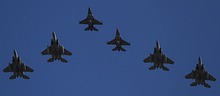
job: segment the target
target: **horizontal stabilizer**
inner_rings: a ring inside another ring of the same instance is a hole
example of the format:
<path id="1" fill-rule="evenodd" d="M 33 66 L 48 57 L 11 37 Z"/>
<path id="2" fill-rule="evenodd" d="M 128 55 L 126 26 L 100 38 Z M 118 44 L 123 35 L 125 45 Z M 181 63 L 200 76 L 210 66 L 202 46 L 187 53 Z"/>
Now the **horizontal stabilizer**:
<path id="1" fill-rule="evenodd" d="M 209 88 L 210 88 L 212 87 L 208 84 L 206 83 L 205 82 L 204 87 Z"/>
<path id="2" fill-rule="evenodd" d="M 163 66 L 162 69 L 165 71 L 169 71 L 169 69 L 168 68 Z"/>
<path id="3" fill-rule="evenodd" d="M 152 66 L 148 69 L 151 70 L 155 70 L 155 66 Z"/>
<path id="4" fill-rule="evenodd" d="M 54 58 L 51 58 L 46 61 L 48 62 L 53 62 L 54 60 Z"/>
<path id="5" fill-rule="evenodd" d="M 91 30 L 91 29 L 88 25 L 88 27 L 83 30 L 85 31 Z"/>
<path id="6" fill-rule="evenodd" d="M 22 79 L 31 79 L 26 75 L 21 76 L 24 78 Z"/>
<path id="7" fill-rule="evenodd" d="M 197 84 L 198 83 L 194 82 L 190 85 L 192 86 L 196 86 Z"/>
<path id="8" fill-rule="evenodd" d="M 60 62 L 64 62 L 67 63 L 68 61 L 63 58 L 59 59 L 62 61 Z"/>
<path id="9" fill-rule="evenodd" d="M 16 77 L 17 76 L 13 75 L 8 79 L 15 79 Z"/>
<path id="10" fill-rule="evenodd" d="M 123 51 L 126 51 L 123 47 L 119 48 Z"/>
<path id="11" fill-rule="evenodd" d="M 85 31 L 89 31 L 87 30 L 94 31 L 92 30 L 97 31 L 99 30 L 93 26 L 88 26 L 88 27 L 83 30 Z"/>
<path id="12" fill-rule="evenodd" d="M 98 31 L 98 29 L 93 26 L 92 28 L 94 31 Z"/>
<path id="13" fill-rule="evenodd" d="M 116 51 L 117 49 L 117 47 L 116 47 L 112 49 L 112 51 Z"/>

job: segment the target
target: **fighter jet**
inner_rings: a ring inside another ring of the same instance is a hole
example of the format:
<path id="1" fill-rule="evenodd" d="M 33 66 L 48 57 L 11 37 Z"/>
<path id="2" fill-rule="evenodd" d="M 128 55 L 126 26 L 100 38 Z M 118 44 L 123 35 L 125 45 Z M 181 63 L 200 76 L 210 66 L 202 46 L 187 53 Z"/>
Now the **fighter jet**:
<path id="1" fill-rule="evenodd" d="M 72 53 L 67 50 L 62 46 L 60 45 L 55 33 L 54 31 L 52 34 L 53 35 L 53 39 L 51 39 L 51 45 L 50 46 L 46 46 L 48 47 L 43 51 L 40 53 L 43 55 L 52 55 L 52 57 L 46 61 L 49 62 L 53 62 L 55 60 L 61 60 L 61 62 L 63 62 L 67 63 L 67 59 L 66 61 L 63 57 L 62 59 L 62 55 L 72 55 Z"/>
<path id="2" fill-rule="evenodd" d="M 169 69 L 163 65 L 166 64 L 175 64 L 173 63 L 175 62 L 170 59 L 165 55 L 163 53 L 160 47 L 159 41 L 156 41 L 156 47 L 154 49 L 154 53 L 153 54 L 149 54 L 151 55 L 143 60 L 144 63 L 146 63 L 150 62 L 155 64 L 148 69 L 151 70 L 155 70 L 155 68 L 161 68 L 165 71 L 169 71 Z"/>
<path id="3" fill-rule="evenodd" d="M 121 46 L 124 45 L 129 45 L 131 44 L 127 42 L 122 39 L 121 37 L 118 29 L 116 29 L 116 34 L 114 39 L 106 43 L 109 45 L 116 45 L 116 47 L 111 50 L 113 51 L 117 51 L 115 50 L 120 51 L 127 51 Z"/>
<path id="4" fill-rule="evenodd" d="M 211 88 L 211 86 L 204 81 L 207 80 L 216 81 L 216 79 L 206 71 L 205 71 L 203 63 L 202 65 L 202 61 L 201 57 L 199 57 L 198 64 L 196 64 L 196 69 L 195 70 L 191 70 L 193 71 L 184 77 L 187 79 L 195 79 L 195 82 L 192 83 L 191 86 L 196 86 L 202 84 L 200 85 L 204 85 L 204 87 L 209 88 Z"/>
<path id="5" fill-rule="evenodd" d="M 93 26 L 96 25 L 102 25 L 103 23 L 95 19 L 93 16 L 90 8 L 88 8 L 88 13 L 87 18 L 79 22 L 79 24 L 86 24 L 89 26 L 83 30 L 88 31 L 88 30 L 92 31 L 95 30 L 93 31 L 98 31 L 98 29 Z"/>
<path id="6" fill-rule="evenodd" d="M 20 58 L 17 53 L 15 49 L 14 52 L 14 56 L 12 58 L 12 63 L 10 64 L 9 62 L 9 65 L 2 71 L 5 72 L 13 72 L 13 75 L 8 79 L 15 79 L 17 77 L 23 77 L 25 79 L 30 79 L 26 74 L 25 76 L 24 72 L 33 72 L 33 68 L 32 70 L 31 68 L 27 66 L 23 63 L 22 62 L 20 59 Z"/>

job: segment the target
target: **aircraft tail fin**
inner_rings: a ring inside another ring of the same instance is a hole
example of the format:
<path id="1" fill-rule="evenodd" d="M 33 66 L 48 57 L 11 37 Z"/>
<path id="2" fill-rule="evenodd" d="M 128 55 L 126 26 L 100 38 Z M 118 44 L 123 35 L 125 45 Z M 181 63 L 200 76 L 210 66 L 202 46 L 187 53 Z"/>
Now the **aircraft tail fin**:
<path id="1" fill-rule="evenodd" d="M 22 79 L 31 79 L 26 75 L 21 76 L 24 78 Z"/>
<path id="2" fill-rule="evenodd" d="M 165 71 L 169 71 L 170 70 L 166 67 L 164 66 L 161 68 Z"/>
<path id="3" fill-rule="evenodd" d="M 151 70 L 155 70 L 155 66 L 152 66 L 148 69 Z"/>
<path id="4" fill-rule="evenodd" d="M 67 63 L 68 61 L 66 59 L 62 58 L 60 58 L 61 62 L 63 62 Z"/>
<path id="5" fill-rule="evenodd" d="M 211 88 L 211 86 L 209 84 L 205 83 L 204 82 L 204 87 Z"/>
<path id="6" fill-rule="evenodd" d="M 194 82 L 190 85 L 192 86 L 196 86 L 197 84 L 198 83 Z"/>
<path id="7" fill-rule="evenodd" d="M 46 61 L 48 62 L 53 62 L 54 60 L 54 58 L 51 58 Z"/>
<path id="8" fill-rule="evenodd" d="M 8 79 L 15 79 L 16 77 L 17 76 L 13 75 Z"/>

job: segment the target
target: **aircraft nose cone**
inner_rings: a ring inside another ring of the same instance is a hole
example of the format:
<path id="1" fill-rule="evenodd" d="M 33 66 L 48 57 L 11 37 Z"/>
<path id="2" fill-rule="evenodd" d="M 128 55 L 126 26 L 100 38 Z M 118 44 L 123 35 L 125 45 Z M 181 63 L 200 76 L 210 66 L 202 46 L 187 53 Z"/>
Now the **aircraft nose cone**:
<path id="1" fill-rule="evenodd" d="M 200 56 L 199 59 L 198 58 L 199 61 L 200 66 L 202 63 L 202 58 Z"/>
<path id="2" fill-rule="evenodd" d="M 57 39 L 56 36 L 55 32 L 52 32 L 53 38 L 55 41 Z"/>
<path id="3" fill-rule="evenodd" d="M 119 36 L 120 34 L 118 29 L 116 29 L 116 35 Z"/>
<path id="4" fill-rule="evenodd" d="M 90 7 L 88 9 L 88 14 L 92 14 Z"/>
<path id="5" fill-rule="evenodd" d="M 158 40 L 156 42 L 156 46 L 159 50 L 160 47 L 160 44 Z"/>
<path id="6" fill-rule="evenodd" d="M 14 49 L 14 57 L 17 58 L 18 56 L 16 49 Z"/>

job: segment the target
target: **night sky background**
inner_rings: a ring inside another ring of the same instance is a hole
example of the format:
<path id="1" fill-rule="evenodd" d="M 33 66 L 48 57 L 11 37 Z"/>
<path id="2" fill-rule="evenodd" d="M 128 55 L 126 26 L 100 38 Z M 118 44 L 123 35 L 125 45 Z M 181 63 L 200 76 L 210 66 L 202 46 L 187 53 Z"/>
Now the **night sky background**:
<path id="1" fill-rule="evenodd" d="M 220 94 L 220 74 L 220 17 L 220 0 L 0 0 L 0 42 L 1 46 L 0 51 L 0 69 L 3 70 L 12 60 L 13 50 L 16 49 L 22 61 L 28 66 L 35 70 L 33 73 L 25 73 L 30 77 L 29 81 L 19 77 L 14 80 L 8 80 L 12 73 L 8 73 L 0 72 L 0 96 L 216 96 Z M 57 61 L 50 63 L 46 62 L 51 56 L 43 56 L 39 53 L 44 50 L 50 43 L 53 31 L 56 32 L 57 37 L 62 45 L 68 50 L 72 52 L 73 56 L 63 56 L 69 63 L 64 63 Z M 147 69 L 152 65 L 152 63 L 144 63 L 143 59 L 147 57 L 152 53 L 157 40 L 159 41 L 164 53 L 175 62 L 174 65 L 164 65 L 171 70 L 167 72 L 159 69 L 153 71 Z M 190 84 L 195 80 L 188 80 L 183 77 L 194 70 L 199 58 L 201 55 L 206 70 L 217 79 L 215 82 L 207 81 L 211 88 L 206 88 L 202 86 L 191 87 Z M 79 21 L 85 19 L 87 15 L 88 7 L 90 7 L 95 18 L 103 22 L 103 26 L 94 26 L 100 31 L 83 31 L 88 25 L 80 25 Z M 131 46 L 125 46 L 126 52 L 115 52 L 111 50 L 116 46 L 112 46 L 105 44 L 114 38 L 117 27 L 123 39 L 131 43 Z"/>

